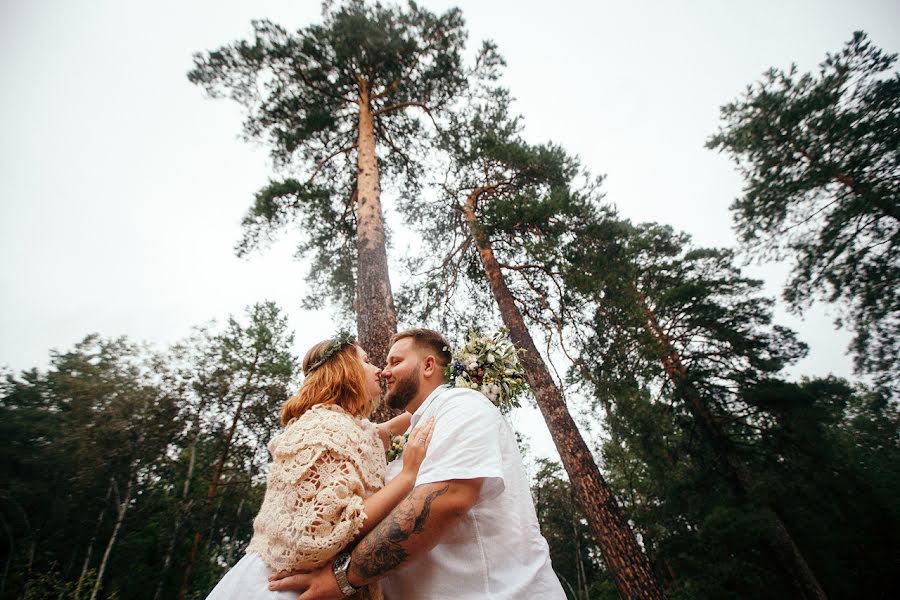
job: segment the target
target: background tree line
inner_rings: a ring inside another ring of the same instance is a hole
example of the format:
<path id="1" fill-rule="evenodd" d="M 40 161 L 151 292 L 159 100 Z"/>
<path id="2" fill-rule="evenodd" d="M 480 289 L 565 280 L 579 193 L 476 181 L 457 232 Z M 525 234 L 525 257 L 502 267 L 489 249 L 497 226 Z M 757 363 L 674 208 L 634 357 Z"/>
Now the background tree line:
<path id="1" fill-rule="evenodd" d="M 563 463 L 538 462 L 532 490 L 557 573 L 572 598 L 886 597 L 897 585 L 898 555 L 890 540 L 900 531 L 897 392 L 898 142 L 900 107 L 895 61 L 857 33 L 841 52 L 827 56 L 818 75 L 773 70 L 722 111 L 723 124 L 708 146 L 732 155 L 747 179 L 745 193 L 732 206 L 742 249 L 697 248 L 688 236 L 659 223 L 630 223 L 603 198 L 602 182 L 557 144 L 530 144 L 501 79 L 503 59 L 489 41 L 465 63 L 466 29 L 458 9 L 438 16 L 416 6 L 381 6 L 353 0 L 324 8 L 323 21 L 292 33 L 270 22 L 255 22 L 253 37 L 196 56 L 189 78 L 214 97 L 226 95 L 246 107 L 245 134 L 268 143 L 278 177 L 259 191 L 245 219 L 239 254 L 258 249 L 288 226 L 303 228 L 313 301 L 330 299 L 343 319 L 353 319 L 369 354 L 382 357 L 398 323 L 428 323 L 458 338 L 469 327 L 507 326 L 524 356 L 533 396 L 547 423 Z M 161 354 L 122 340 L 90 336 L 69 352 L 52 355 L 49 370 L 6 374 L 2 390 L 4 475 L 0 504 L 7 539 L 1 595 L 9 598 L 202 597 L 246 546 L 264 485 L 266 442 L 277 427 L 278 407 L 300 382 L 284 317 L 272 303 L 261 303 L 219 327 L 211 324 Z M 801 340 L 772 321 L 773 302 L 740 267 L 745 255 L 787 260 L 795 266 L 784 297 L 796 311 L 818 298 L 834 303 L 855 338 L 849 351 L 867 384 L 830 378 L 787 381 L 783 370 L 807 351 Z M 407 280 L 393 297 L 380 195 L 382 177 L 398 182 L 404 223 L 425 240 L 422 254 L 407 258 Z"/>

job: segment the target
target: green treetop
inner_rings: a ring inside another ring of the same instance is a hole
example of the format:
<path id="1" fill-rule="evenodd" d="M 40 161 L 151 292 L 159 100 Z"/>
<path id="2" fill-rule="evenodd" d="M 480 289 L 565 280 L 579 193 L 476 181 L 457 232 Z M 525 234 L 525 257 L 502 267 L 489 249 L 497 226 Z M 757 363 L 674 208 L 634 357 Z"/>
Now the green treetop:
<path id="1" fill-rule="evenodd" d="M 746 179 L 744 194 L 732 204 L 737 231 L 745 248 L 758 259 L 790 259 L 793 269 L 783 295 L 795 310 L 801 310 L 816 297 L 841 304 L 845 313 L 838 322 L 846 321 L 856 334 L 851 346 L 858 372 L 874 373 L 878 382 L 895 391 L 900 353 L 900 229 L 900 74 L 891 70 L 897 59 L 873 46 L 863 32 L 857 32 L 840 53 L 827 55 L 817 75 L 799 73 L 794 65 L 786 72 L 773 68 L 740 99 L 721 107 L 723 125 L 707 146 L 731 154 Z"/>

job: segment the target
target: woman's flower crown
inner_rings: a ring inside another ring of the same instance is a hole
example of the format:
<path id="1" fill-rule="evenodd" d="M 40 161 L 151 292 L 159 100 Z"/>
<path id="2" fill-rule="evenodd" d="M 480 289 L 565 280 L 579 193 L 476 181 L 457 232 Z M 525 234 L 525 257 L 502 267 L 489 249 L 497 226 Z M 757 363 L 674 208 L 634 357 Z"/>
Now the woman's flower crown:
<path id="1" fill-rule="evenodd" d="M 503 328 L 487 335 L 476 331 L 470 331 L 466 343 L 461 348 L 452 350 L 452 362 L 444 369 L 451 386 L 471 388 L 482 392 L 503 412 L 508 412 L 511 408 L 519 406 L 518 398 L 527 388 L 524 369 L 518 359 L 525 350 L 520 350 L 507 338 L 507 329 Z"/>
<path id="2" fill-rule="evenodd" d="M 336 335 L 318 360 L 307 368 L 306 373 L 307 375 L 323 365 L 327 361 L 341 350 L 347 346 L 355 343 L 355 338 L 352 334 L 345 330 L 341 330 Z"/>

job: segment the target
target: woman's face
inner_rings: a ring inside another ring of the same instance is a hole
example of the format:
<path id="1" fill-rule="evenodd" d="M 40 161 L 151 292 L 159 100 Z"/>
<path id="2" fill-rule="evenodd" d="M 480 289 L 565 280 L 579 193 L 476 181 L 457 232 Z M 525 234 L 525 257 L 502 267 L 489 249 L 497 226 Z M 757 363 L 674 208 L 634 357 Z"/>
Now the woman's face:
<path id="1" fill-rule="evenodd" d="M 362 364 L 366 377 L 367 390 L 370 399 L 378 398 L 381 394 L 381 390 L 380 375 L 381 369 L 370 363 L 366 352 L 361 347 L 357 346 L 357 356 Z"/>

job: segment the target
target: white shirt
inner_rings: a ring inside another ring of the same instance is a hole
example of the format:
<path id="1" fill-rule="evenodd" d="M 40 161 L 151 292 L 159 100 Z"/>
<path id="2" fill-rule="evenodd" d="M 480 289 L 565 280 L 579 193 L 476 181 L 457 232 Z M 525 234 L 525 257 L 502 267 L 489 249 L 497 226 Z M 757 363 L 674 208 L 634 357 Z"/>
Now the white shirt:
<path id="1" fill-rule="evenodd" d="M 417 477 L 416 485 L 456 479 L 485 478 L 480 495 L 474 506 L 447 532 L 430 552 L 411 561 L 382 580 L 385 597 L 390 600 L 496 599 L 539 598 L 543 600 L 565 599 L 564 592 L 551 566 L 548 546 L 540 531 L 528 482 L 513 432 L 496 407 L 482 394 L 473 390 L 443 385 L 434 390 L 412 416 L 410 430 L 421 420 L 433 414 L 436 419 L 432 439 Z M 389 482 L 402 469 L 402 461 L 398 459 L 389 464 L 386 477 Z"/>

